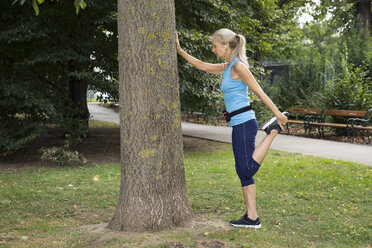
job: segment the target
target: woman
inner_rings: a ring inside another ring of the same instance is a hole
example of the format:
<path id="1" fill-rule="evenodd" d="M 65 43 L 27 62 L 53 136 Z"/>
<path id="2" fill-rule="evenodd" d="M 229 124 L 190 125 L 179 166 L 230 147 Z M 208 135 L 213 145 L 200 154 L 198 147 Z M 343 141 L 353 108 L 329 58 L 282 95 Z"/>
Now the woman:
<path id="1" fill-rule="evenodd" d="M 177 33 L 176 37 L 177 53 L 198 69 L 213 74 L 223 75 L 221 89 L 224 95 L 225 106 L 228 113 L 224 113 L 233 129 L 232 134 L 232 143 L 235 160 L 236 171 L 240 179 L 247 211 L 245 215 L 239 220 L 230 220 L 230 225 L 238 227 L 242 227 L 261 228 L 261 223 L 256 210 L 256 187 L 254 183 L 253 176 L 258 170 L 274 138 L 280 133 L 287 121 L 287 117 L 288 113 L 281 113 L 276 106 L 264 92 L 252 75 L 248 67 L 245 45 L 246 42 L 244 37 L 228 29 L 220 29 L 213 34 L 212 39 L 213 52 L 218 59 L 223 59 L 228 62 L 217 64 L 212 64 L 203 62 L 186 53 L 180 46 Z M 255 137 L 257 133 L 258 127 L 254 112 L 250 106 L 250 100 L 248 94 L 248 88 L 253 91 L 274 114 L 275 116 L 261 127 L 267 134 L 267 135 L 255 149 Z"/>

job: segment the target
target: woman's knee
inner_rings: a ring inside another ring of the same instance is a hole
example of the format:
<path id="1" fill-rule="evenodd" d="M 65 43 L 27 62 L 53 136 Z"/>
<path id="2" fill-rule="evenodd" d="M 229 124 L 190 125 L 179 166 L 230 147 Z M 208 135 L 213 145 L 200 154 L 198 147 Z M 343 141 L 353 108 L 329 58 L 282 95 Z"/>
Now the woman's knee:
<path id="1" fill-rule="evenodd" d="M 241 178 L 241 185 L 242 187 L 251 185 L 255 183 L 253 177 L 249 177 L 251 178 L 246 178 L 242 180 Z"/>
<path id="2" fill-rule="evenodd" d="M 248 166 L 246 166 L 247 170 L 247 177 L 252 177 L 256 174 L 260 167 L 260 164 L 257 162 L 256 162 L 252 157 L 246 165 Z"/>

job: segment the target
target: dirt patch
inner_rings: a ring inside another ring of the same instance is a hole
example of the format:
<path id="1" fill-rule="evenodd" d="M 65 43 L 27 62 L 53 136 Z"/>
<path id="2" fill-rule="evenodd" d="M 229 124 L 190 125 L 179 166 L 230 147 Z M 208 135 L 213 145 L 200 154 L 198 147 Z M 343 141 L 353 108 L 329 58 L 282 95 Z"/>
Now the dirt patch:
<path id="1" fill-rule="evenodd" d="M 200 152 L 204 152 L 214 150 L 232 150 L 232 146 L 231 144 L 215 141 L 213 141 L 205 139 L 192 137 L 187 136 L 183 136 L 183 141 L 184 151 L 185 153 Z"/>
<path id="2" fill-rule="evenodd" d="M 103 163 L 120 163 L 120 149 L 119 128 L 92 128 L 85 139 L 82 142 L 76 145 L 71 147 L 71 150 L 76 150 L 85 156 L 88 161 L 87 165 Z M 50 163 L 41 162 L 38 150 L 42 147 L 62 146 L 65 142 L 63 136 L 63 132 L 59 128 L 49 127 L 47 131 L 47 134 L 40 136 L 30 143 L 27 150 L 18 152 L 8 156 L 0 158 L 0 169 L 19 169 L 31 167 L 40 167 L 57 166 Z"/>
<path id="3" fill-rule="evenodd" d="M 213 239 L 208 237 L 209 233 L 220 232 L 226 232 L 234 229 L 225 222 L 218 220 L 211 220 L 200 218 L 190 227 L 182 227 L 163 230 L 143 232 L 139 233 L 114 231 L 107 228 L 108 223 L 103 223 L 92 225 L 84 225 L 77 228 L 86 232 L 86 234 L 96 239 L 98 243 L 102 243 L 114 239 L 131 241 L 129 242 L 134 245 L 129 247 L 143 247 L 151 245 L 154 246 L 164 244 L 168 244 L 170 247 L 179 248 L 189 247 L 187 243 L 183 242 L 175 241 L 172 237 L 182 236 L 186 234 L 190 234 L 190 241 L 194 243 L 193 247 L 196 242 L 196 247 L 202 248 L 222 248 L 229 247 L 228 244 L 220 240 Z"/>
<path id="4" fill-rule="evenodd" d="M 91 165 L 100 164 L 120 163 L 120 127 L 104 127 L 102 128 L 91 128 L 86 138 L 84 138 L 82 142 L 72 147 L 71 150 L 76 150 L 87 158 L 87 166 Z M 30 144 L 27 150 L 5 157 L 0 157 L 0 170 L 16 170 L 33 167 L 43 167 L 58 166 L 53 164 L 40 161 L 40 155 L 37 151 L 42 147 L 60 146 L 64 145 L 63 133 L 60 129 L 53 127 L 49 127 L 46 134 L 41 136 L 32 142 Z M 228 144 L 190 137 L 183 137 L 185 153 L 206 151 L 214 149 L 232 149 Z"/>
<path id="5" fill-rule="evenodd" d="M 334 128 L 324 128 L 324 138 L 321 137 L 317 129 L 313 129 L 309 137 L 313 138 L 329 140 L 343 142 L 351 142 L 351 138 L 349 140 L 346 134 L 338 134 Z M 304 132 L 304 127 L 300 125 L 290 125 L 289 132 L 289 134 L 286 128 L 285 127 L 285 131 L 282 134 L 297 136 L 304 137 L 305 131 Z M 368 140 L 368 138 L 365 133 L 365 136 L 364 141 L 362 135 L 358 133 L 355 138 L 353 142 L 353 143 L 357 144 L 369 145 L 372 146 L 372 141 L 368 144 L 367 144 Z"/>

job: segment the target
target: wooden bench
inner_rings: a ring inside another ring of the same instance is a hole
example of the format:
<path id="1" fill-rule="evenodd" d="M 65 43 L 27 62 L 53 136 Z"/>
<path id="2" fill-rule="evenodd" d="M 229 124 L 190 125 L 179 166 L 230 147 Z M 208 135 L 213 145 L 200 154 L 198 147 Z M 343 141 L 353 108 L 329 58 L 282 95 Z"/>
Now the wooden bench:
<path id="1" fill-rule="evenodd" d="M 371 120 L 372 108 L 368 111 L 343 110 L 325 110 L 324 114 L 323 122 L 316 122 L 308 123 L 308 125 L 319 127 L 322 137 L 324 137 L 324 127 L 339 128 L 345 128 L 349 139 L 352 137 L 352 141 L 354 140 L 357 130 L 364 132 L 362 134 L 363 139 L 366 132 L 368 139 L 368 143 L 370 143 L 370 131 L 372 131 Z M 329 123 L 324 121 L 327 116 L 349 117 L 345 124 L 341 123 Z"/>
<path id="2" fill-rule="evenodd" d="M 289 108 L 290 118 L 294 115 L 293 114 L 297 115 L 301 115 L 301 120 L 299 120 L 289 119 L 286 125 L 288 133 L 289 133 L 289 124 L 299 124 L 304 125 L 305 135 L 306 136 L 307 132 L 310 136 L 310 132 L 312 127 L 307 124 L 309 123 L 304 120 L 311 120 L 311 122 L 318 121 L 322 122 L 323 120 L 323 116 L 324 110 L 318 109 L 298 108 L 291 108 L 290 110 Z"/>
<path id="3" fill-rule="evenodd" d="M 327 110 L 313 109 L 295 108 L 291 108 L 289 111 L 290 113 L 306 115 L 304 116 L 303 121 L 293 120 L 288 121 L 289 124 L 303 124 L 305 131 L 305 136 L 310 134 L 313 127 L 315 127 L 318 129 L 320 136 L 324 138 L 324 127 L 339 128 L 345 128 L 349 139 L 351 136 L 353 141 L 357 130 L 364 132 L 363 133 L 363 141 L 366 132 L 368 139 L 368 143 L 370 143 L 370 133 L 372 129 L 371 123 L 372 109 L 365 111 L 343 110 Z M 331 116 L 349 117 L 345 124 L 339 123 L 330 123 L 326 122 L 326 117 Z M 289 128 L 287 123 L 287 128 L 289 133 Z"/>

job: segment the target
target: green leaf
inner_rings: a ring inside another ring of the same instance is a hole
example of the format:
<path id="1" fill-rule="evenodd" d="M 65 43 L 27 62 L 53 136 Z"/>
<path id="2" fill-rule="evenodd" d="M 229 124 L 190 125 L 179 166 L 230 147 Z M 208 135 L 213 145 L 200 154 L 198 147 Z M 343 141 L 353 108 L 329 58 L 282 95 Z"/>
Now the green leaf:
<path id="1" fill-rule="evenodd" d="M 38 0 L 38 3 L 41 4 L 45 1 L 43 0 Z"/>
<path id="2" fill-rule="evenodd" d="M 14 0 L 12 3 L 13 6 L 17 1 L 18 3 L 18 0 Z"/>
<path id="3" fill-rule="evenodd" d="M 81 8 L 84 9 L 86 9 L 84 8 L 88 5 L 82 0 L 81 3 Z"/>
<path id="4" fill-rule="evenodd" d="M 76 14 L 78 14 L 80 6 L 79 5 L 79 0 L 75 0 L 74 3 L 74 5 L 76 9 Z"/>
<path id="5" fill-rule="evenodd" d="M 80 9 L 80 8 L 85 9 L 85 7 L 88 5 L 83 1 L 85 0 L 75 0 L 74 3 L 74 5 L 76 9 L 76 14 L 78 14 Z"/>
<path id="6" fill-rule="evenodd" d="M 26 0 L 21 0 L 21 5 L 23 5 L 25 1 Z"/>
<path id="7" fill-rule="evenodd" d="M 36 14 L 36 17 L 39 13 L 39 10 L 38 5 L 36 0 L 33 0 L 33 3 L 32 4 Z"/>

